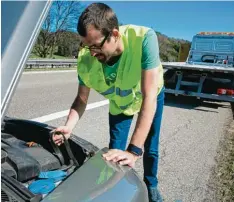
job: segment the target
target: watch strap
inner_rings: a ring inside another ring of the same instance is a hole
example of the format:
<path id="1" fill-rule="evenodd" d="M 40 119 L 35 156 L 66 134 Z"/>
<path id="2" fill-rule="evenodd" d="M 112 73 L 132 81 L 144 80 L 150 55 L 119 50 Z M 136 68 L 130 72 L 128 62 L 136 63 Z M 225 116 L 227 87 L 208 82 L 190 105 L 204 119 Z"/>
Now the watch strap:
<path id="1" fill-rule="evenodd" d="M 132 144 L 129 144 L 128 149 L 127 147 L 127 151 L 138 156 L 141 156 L 143 154 L 143 150 L 140 148 Z"/>

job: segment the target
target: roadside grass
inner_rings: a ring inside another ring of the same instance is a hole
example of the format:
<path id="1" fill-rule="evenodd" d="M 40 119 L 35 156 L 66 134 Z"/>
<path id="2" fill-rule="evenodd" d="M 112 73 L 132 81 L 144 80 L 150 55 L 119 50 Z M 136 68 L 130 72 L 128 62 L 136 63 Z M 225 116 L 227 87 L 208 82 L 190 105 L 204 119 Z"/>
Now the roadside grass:
<path id="1" fill-rule="evenodd" d="M 234 202 L 234 120 L 232 120 L 225 133 L 224 137 L 220 143 L 218 154 L 216 157 L 217 164 L 213 171 L 211 179 L 211 186 L 215 193 L 215 194 L 217 201 L 228 202 Z"/>

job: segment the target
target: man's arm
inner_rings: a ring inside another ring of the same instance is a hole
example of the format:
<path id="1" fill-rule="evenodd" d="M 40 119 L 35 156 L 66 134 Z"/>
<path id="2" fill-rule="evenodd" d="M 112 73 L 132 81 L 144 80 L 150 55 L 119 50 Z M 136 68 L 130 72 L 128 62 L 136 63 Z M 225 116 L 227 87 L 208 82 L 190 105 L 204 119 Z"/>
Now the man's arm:
<path id="1" fill-rule="evenodd" d="M 143 99 L 142 105 L 139 113 L 136 125 L 130 144 L 132 144 L 138 147 L 142 148 L 149 132 L 154 116 L 156 111 L 157 103 L 157 94 L 159 87 L 158 83 L 159 79 L 159 68 L 151 68 L 153 69 L 146 70 L 142 70 L 142 75 L 141 88 Z"/>
<path id="2" fill-rule="evenodd" d="M 146 139 L 148 133 L 157 107 L 157 95 L 159 88 L 160 75 L 159 70 L 160 63 L 159 48 L 157 36 L 154 30 L 150 29 L 146 34 L 143 41 L 142 50 L 142 73 L 141 88 L 143 99 L 142 105 L 140 111 L 137 121 L 135 129 L 130 143 L 138 147 L 142 148 Z"/>
<path id="3" fill-rule="evenodd" d="M 58 134 L 53 136 L 53 142 L 54 140 L 55 144 L 60 145 L 64 142 L 63 136 L 57 133 L 63 133 L 67 140 L 70 137 L 71 133 L 79 119 L 80 119 L 84 112 L 86 107 L 89 95 L 90 89 L 84 85 L 79 85 L 77 95 L 72 105 L 68 115 L 67 120 L 64 126 L 61 126 L 52 131 L 52 133 L 56 133 Z"/>
<path id="4" fill-rule="evenodd" d="M 72 105 L 65 125 L 69 127 L 72 130 L 75 126 L 78 121 L 82 116 L 85 110 L 87 104 L 90 91 L 90 88 L 89 88 L 84 85 L 79 85 L 78 90 L 78 92 L 76 97 Z"/>

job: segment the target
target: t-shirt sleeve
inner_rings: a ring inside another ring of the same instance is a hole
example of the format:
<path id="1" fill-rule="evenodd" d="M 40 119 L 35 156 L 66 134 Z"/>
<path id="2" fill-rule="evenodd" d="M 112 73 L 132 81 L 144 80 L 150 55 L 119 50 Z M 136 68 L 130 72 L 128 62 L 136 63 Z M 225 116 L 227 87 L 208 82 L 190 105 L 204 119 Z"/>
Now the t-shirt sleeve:
<path id="1" fill-rule="evenodd" d="M 143 40 L 142 49 L 142 59 L 141 61 L 142 65 L 142 69 L 146 70 L 149 69 L 155 68 L 159 66 L 160 64 L 159 50 L 158 39 L 156 34 L 154 30 L 153 29 L 149 29 L 145 35 Z"/>
<path id="2" fill-rule="evenodd" d="M 82 80 L 78 74 L 78 79 L 79 85 L 85 85 L 83 81 Z"/>

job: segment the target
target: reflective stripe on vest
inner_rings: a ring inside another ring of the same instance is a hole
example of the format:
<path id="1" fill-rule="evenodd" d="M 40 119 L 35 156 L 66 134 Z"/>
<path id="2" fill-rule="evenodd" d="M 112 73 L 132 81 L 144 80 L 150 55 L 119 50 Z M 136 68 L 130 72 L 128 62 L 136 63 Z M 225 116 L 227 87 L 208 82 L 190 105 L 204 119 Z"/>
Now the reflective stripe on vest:
<path id="1" fill-rule="evenodd" d="M 117 96 L 118 95 L 121 97 L 125 97 L 131 94 L 132 93 L 132 89 L 125 90 L 121 90 L 121 89 L 117 87 L 116 90 L 114 86 L 113 86 L 107 90 L 105 90 L 107 91 L 100 93 L 104 96 L 114 93 L 115 90 Z"/>
<path id="2" fill-rule="evenodd" d="M 105 90 L 107 91 L 100 93 L 104 96 L 114 93 L 115 89 L 115 87 L 113 86 L 107 90 Z"/>
<path id="3" fill-rule="evenodd" d="M 121 110 L 126 110 L 133 102 L 130 103 L 124 106 L 119 106 Z M 135 95 L 143 94 L 139 91 L 135 93 L 137 94 Z"/>

